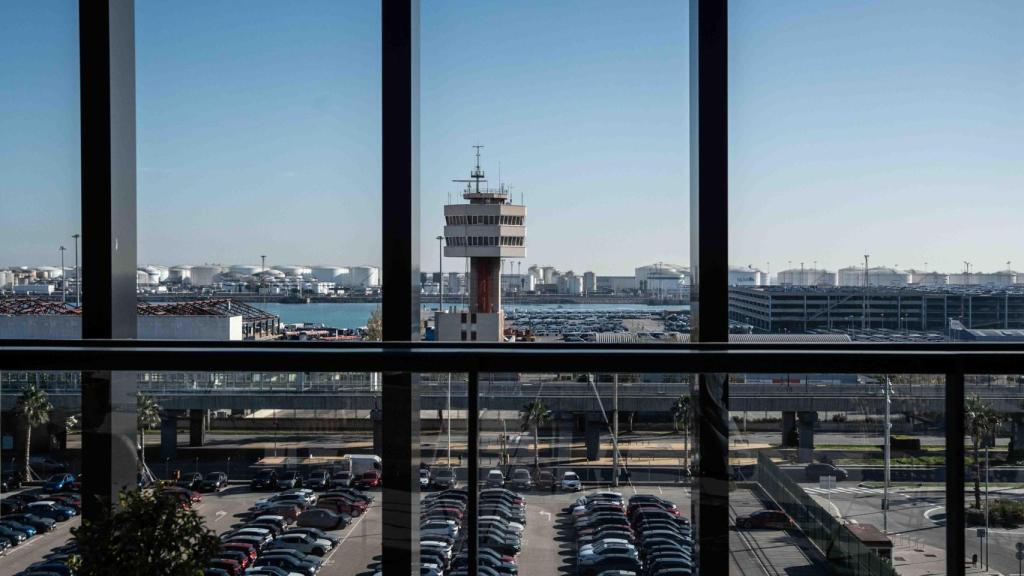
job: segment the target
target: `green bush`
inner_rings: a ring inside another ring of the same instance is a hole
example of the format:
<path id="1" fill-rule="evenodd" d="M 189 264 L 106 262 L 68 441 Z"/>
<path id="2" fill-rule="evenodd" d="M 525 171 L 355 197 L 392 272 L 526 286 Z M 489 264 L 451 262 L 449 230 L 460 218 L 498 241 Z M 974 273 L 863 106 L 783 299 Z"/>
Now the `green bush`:
<path id="1" fill-rule="evenodd" d="M 890 439 L 890 446 L 892 450 L 909 451 L 916 451 L 921 449 L 921 443 L 920 439 L 916 437 L 893 435 Z"/>
<path id="2" fill-rule="evenodd" d="M 989 523 L 990 527 L 1016 528 L 1024 524 L 1024 502 L 1002 499 L 990 501 Z M 985 520 L 984 501 L 983 508 L 977 509 L 972 507 L 965 509 L 965 521 L 968 526 L 985 526 Z"/>
<path id="3" fill-rule="evenodd" d="M 97 521 L 84 521 L 80 527 L 71 530 L 78 543 L 80 554 L 73 562 L 79 576 L 108 576 L 113 573 L 122 576 L 150 576 L 157 574 L 168 576 L 196 576 L 219 550 L 219 540 L 214 532 L 206 528 L 198 514 L 193 509 L 183 509 L 179 498 L 159 497 L 136 491 L 123 491 L 120 495 L 118 508 Z"/>

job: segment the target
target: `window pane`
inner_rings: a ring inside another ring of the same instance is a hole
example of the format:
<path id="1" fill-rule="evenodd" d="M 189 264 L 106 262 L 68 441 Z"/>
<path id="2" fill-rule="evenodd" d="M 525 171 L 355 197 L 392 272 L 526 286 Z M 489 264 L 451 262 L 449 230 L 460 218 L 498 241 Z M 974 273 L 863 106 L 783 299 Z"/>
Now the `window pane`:
<path id="1" fill-rule="evenodd" d="M 945 569 L 945 379 L 938 375 L 834 374 L 734 374 L 730 376 L 731 457 L 742 478 L 730 498 L 733 558 L 743 572 L 765 564 L 781 571 L 805 570 L 889 574 L 890 566 L 899 574 L 943 573 Z"/>
<path id="2" fill-rule="evenodd" d="M 141 299 L 154 302 L 211 299 L 246 303 L 280 318 L 280 327 L 262 338 L 354 340 L 380 302 L 381 223 L 380 144 L 381 119 L 380 5 L 374 2 L 304 2 L 300 8 L 266 1 L 248 3 L 243 11 L 234 2 L 194 2 L 174 3 L 139 1 L 136 13 L 139 189 L 139 287 Z"/>
<path id="3" fill-rule="evenodd" d="M 1024 87 L 1020 82 L 1024 49 L 1018 29 L 1024 20 L 1024 6 L 1011 0 L 976 5 L 950 1 L 879 4 L 802 1 L 781 4 L 741 0 L 730 4 L 729 40 L 730 258 L 770 270 L 770 288 L 733 287 L 731 319 L 759 333 L 829 333 L 861 341 L 939 341 L 952 338 L 955 328 L 1024 328 L 1018 284 L 1024 281 L 1014 270 L 1019 190 L 1024 183 L 1019 142 L 1024 129 Z"/>
<path id="4" fill-rule="evenodd" d="M 664 341 L 684 339 L 688 334 L 689 234 L 688 69 L 687 5 L 677 2 L 646 3 L 643 10 L 617 2 L 489 3 L 462 1 L 422 3 L 421 138 L 421 233 L 422 291 L 425 309 L 445 309 L 440 318 L 440 340 L 599 341 Z M 433 338 L 438 323 L 425 314 Z M 642 309 L 642 322 L 627 321 Z"/>
<path id="5" fill-rule="evenodd" d="M 75 279 L 81 263 L 80 224 L 80 144 L 78 14 L 76 2 L 52 2 L 39 6 L 29 3 L 4 3 L 0 8 L 0 53 L 4 54 L 0 67 L 0 161 L 0 338 L 78 338 L 82 327 L 70 306 L 79 302 Z"/>

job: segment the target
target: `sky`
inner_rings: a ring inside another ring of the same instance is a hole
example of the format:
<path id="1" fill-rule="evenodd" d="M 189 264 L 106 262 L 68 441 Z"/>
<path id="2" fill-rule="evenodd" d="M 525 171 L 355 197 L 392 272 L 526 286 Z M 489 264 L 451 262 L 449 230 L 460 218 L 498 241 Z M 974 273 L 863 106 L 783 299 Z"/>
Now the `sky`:
<path id="1" fill-rule="evenodd" d="M 1024 245 L 1018 232 L 1024 201 L 1024 5 L 1014 0 L 967 3 L 957 0 L 882 2 L 733 0 L 730 9 L 730 261 L 777 271 L 800 262 L 833 268 L 860 263 L 866 250 L 873 264 L 958 271 L 966 259 L 976 271 L 1024 266 Z M 687 2 L 648 0 L 641 5 L 609 0 L 423 0 L 421 19 L 421 257 L 424 270 L 435 269 L 443 205 L 473 164 L 473 144 L 483 144 L 483 166 L 494 184 L 500 176 L 528 206 L 528 264 L 604 274 L 629 274 L 636 266 L 657 261 L 689 262 L 688 37 Z M 165 2 L 136 0 L 137 159 L 140 264 L 259 263 L 260 253 L 272 264 L 380 264 L 380 10 L 377 2 L 328 0 L 293 3 L 230 0 Z M 0 2 L 0 265 L 59 265 L 59 245 L 70 247 L 80 214 L 77 1 Z M 445 269 L 462 269 L 462 261 L 448 259 Z"/>

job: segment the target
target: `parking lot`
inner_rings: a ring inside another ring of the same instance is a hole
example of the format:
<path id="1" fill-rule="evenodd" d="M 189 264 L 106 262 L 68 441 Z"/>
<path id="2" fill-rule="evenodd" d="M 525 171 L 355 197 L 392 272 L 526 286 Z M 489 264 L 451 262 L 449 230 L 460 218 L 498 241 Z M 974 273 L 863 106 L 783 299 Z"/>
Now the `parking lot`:
<path id="1" fill-rule="evenodd" d="M 519 573 L 526 576 L 576 575 L 576 549 L 571 520 L 565 509 L 580 496 L 592 490 L 577 493 L 532 491 L 525 494 L 527 520 L 522 541 L 522 552 L 517 556 Z M 324 558 L 324 564 L 319 574 L 325 576 L 372 576 L 375 564 L 381 560 L 381 495 L 379 490 L 368 491 L 376 498 L 368 510 L 345 528 L 328 532 L 341 540 Z M 268 496 L 271 492 L 253 492 L 246 486 L 232 486 L 218 493 L 205 493 L 195 508 L 210 528 L 220 534 L 240 525 L 256 500 Z M 79 524 L 78 517 L 59 525 L 53 532 L 35 537 L 10 551 L 0 561 L 0 576 L 14 575 L 41 559 L 53 548 L 64 544 L 70 536 L 70 528 Z M 666 487 L 651 486 L 635 487 L 625 486 L 619 489 L 626 498 L 636 493 L 651 493 L 673 501 L 688 515 L 689 505 L 689 489 L 680 486 Z"/>

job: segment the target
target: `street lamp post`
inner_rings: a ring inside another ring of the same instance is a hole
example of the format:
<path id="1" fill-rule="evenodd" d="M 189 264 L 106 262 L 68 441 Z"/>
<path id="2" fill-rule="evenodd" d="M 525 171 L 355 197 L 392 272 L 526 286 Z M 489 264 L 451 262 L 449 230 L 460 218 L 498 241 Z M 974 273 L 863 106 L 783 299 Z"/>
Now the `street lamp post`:
<path id="1" fill-rule="evenodd" d="M 62 244 L 59 248 L 61 261 L 61 282 L 62 302 L 66 302 L 66 286 L 65 267 L 64 254 L 66 249 Z"/>
<path id="2" fill-rule="evenodd" d="M 890 462 L 890 430 L 891 426 L 890 417 L 891 393 L 892 391 L 891 380 L 886 376 L 885 385 L 885 409 L 884 432 L 884 482 L 883 503 L 882 507 L 883 513 L 883 533 L 887 535 L 887 519 L 889 504 Z"/>
<path id="3" fill-rule="evenodd" d="M 80 276 L 80 272 L 78 254 L 78 242 L 81 235 L 77 233 L 72 235 L 75 242 L 75 273 L 76 295 L 76 307 L 80 306 L 81 285 Z"/>

